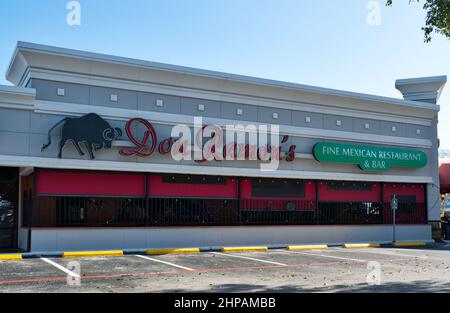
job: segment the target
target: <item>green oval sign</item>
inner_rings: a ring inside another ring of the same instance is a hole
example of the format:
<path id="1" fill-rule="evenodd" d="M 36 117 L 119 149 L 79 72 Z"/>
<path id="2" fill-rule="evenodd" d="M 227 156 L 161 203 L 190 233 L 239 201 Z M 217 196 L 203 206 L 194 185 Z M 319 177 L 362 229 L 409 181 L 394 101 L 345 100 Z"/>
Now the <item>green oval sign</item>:
<path id="1" fill-rule="evenodd" d="M 380 171 L 387 170 L 393 167 L 402 167 L 421 168 L 426 166 L 427 162 L 427 156 L 424 152 L 417 150 L 411 150 L 395 148 L 389 148 L 369 146 L 364 146 L 345 144 L 340 144 L 323 142 L 315 145 L 314 150 L 314 157 L 320 162 L 339 163 L 358 164 L 362 170 L 371 171 Z"/>

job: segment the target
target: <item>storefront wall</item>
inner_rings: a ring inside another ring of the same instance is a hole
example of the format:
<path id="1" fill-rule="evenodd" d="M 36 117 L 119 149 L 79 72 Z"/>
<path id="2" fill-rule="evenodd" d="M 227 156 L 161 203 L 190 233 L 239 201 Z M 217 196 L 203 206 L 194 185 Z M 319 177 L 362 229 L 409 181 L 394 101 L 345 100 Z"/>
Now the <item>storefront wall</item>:
<path id="1" fill-rule="evenodd" d="M 427 217 L 430 222 L 439 220 L 439 196 L 437 120 L 438 106 L 341 92 L 308 90 L 289 85 L 279 86 L 275 83 L 244 80 L 232 77 L 210 77 L 205 73 L 184 73 L 122 62 L 81 58 L 75 53 L 55 51 L 51 54 L 26 47 L 19 50 L 8 77 L 16 85 L 29 87 L 0 91 L 0 166 L 16 166 L 24 169 L 45 168 L 49 169 L 111 171 L 116 172 L 198 174 L 234 177 L 263 177 L 322 180 L 426 184 Z M 296 145 L 297 158 L 292 162 L 281 161 L 278 170 L 271 172 L 262 172 L 257 161 L 232 161 L 197 163 L 190 161 L 175 162 L 169 155 L 154 154 L 150 157 L 121 156 L 119 150 L 132 144 L 125 134 L 125 125 L 129 119 L 137 117 L 147 119 L 153 124 L 159 140 L 170 137 L 172 126 L 181 123 L 193 127 L 194 116 L 202 116 L 204 124 L 279 124 L 281 135 L 289 135 L 289 139 L 283 146 L 285 152 L 292 145 Z M 245 244 L 237 237 L 248 238 L 248 244 L 264 243 L 271 244 L 322 242 L 334 243 L 348 241 L 390 241 L 388 227 L 380 226 L 327 226 L 325 231 L 323 226 L 269 226 L 274 235 L 267 235 L 267 227 L 231 228 L 214 227 L 151 229 L 54 230 L 35 229 L 31 236 L 33 249 L 53 250 L 64 246 L 62 239 L 77 234 L 77 238 L 93 231 L 99 248 L 117 242 L 137 249 L 125 236 L 135 236 L 137 242 L 152 246 L 193 246 L 180 238 L 195 238 L 196 245 Z M 323 141 L 421 150 L 427 155 L 428 163 L 424 168 L 395 168 L 378 172 L 366 172 L 352 164 L 318 163 L 312 155 L 315 144 Z M 63 159 L 57 159 L 60 126 L 51 133 L 52 145 L 42 152 L 42 146 L 48 142 L 48 131 L 64 118 L 80 116 L 94 112 L 123 132 L 122 138 L 113 142 L 113 148 L 95 151 L 96 160 L 89 160 L 87 155 L 81 158 L 71 142 L 63 148 Z M 428 226 L 403 226 L 399 236 L 411 240 L 427 240 L 432 237 Z M 148 238 L 169 238 L 166 244 L 141 240 Z M 29 243 L 21 229 L 18 241 Z M 117 96 L 113 102 L 111 95 Z"/>

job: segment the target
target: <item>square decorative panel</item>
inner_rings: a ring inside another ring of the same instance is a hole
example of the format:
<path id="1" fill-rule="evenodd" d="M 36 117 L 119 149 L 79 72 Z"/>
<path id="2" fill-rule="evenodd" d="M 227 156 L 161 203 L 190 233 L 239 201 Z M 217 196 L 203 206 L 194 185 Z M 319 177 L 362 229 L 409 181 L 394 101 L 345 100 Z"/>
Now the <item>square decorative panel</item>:
<path id="1" fill-rule="evenodd" d="M 63 88 L 58 88 L 57 91 L 57 95 L 60 96 L 65 96 L 65 89 Z"/>

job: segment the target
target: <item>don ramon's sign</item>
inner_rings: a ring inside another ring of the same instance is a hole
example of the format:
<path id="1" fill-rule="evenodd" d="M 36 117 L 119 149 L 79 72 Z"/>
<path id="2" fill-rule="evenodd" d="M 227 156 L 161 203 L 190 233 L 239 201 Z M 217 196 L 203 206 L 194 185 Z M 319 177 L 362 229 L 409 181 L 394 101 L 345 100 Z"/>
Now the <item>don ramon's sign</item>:
<path id="1" fill-rule="evenodd" d="M 346 163 L 359 165 L 362 170 L 371 171 L 380 171 L 387 170 L 393 167 L 398 167 L 421 168 L 426 166 L 427 162 L 427 156 L 424 152 L 417 150 L 411 150 L 396 148 L 381 147 L 331 143 L 326 142 L 322 142 L 315 145 L 314 150 L 314 156 L 319 162 L 334 163 Z"/>
<path id="2" fill-rule="evenodd" d="M 175 161 L 191 160 L 191 153 L 196 164 L 208 161 L 239 160 L 254 160 L 268 162 L 276 168 L 279 161 L 284 160 L 291 163 L 296 157 L 296 145 L 288 145 L 289 135 L 280 136 L 277 126 L 271 125 L 270 131 L 266 125 L 253 126 L 227 125 L 225 129 L 217 125 L 202 125 L 202 118 L 195 118 L 193 130 L 187 125 L 177 125 L 173 126 L 170 137 L 161 139 L 150 121 L 143 118 L 132 118 L 126 124 L 126 134 L 131 144 L 119 150 L 119 154 L 126 157 L 136 156 L 140 158 L 152 157 L 157 151 L 162 155 L 171 155 Z M 63 149 L 67 142 L 72 142 L 81 158 L 85 155 L 82 149 L 82 143 L 87 150 L 91 160 L 95 159 L 94 152 L 104 149 L 110 149 L 115 141 L 121 138 L 123 131 L 119 128 L 114 128 L 105 120 L 94 112 L 81 117 L 73 118 L 65 118 L 54 125 L 48 132 L 48 142 L 42 146 L 42 152 L 52 145 L 52 134 L 60 125 L 60 138 L 58 146 L 58 158 L 62 158 Z"/>
<path id="3" fill-rule="evenodd" d="M 271 125 L 270 131 L 263 125 L 255 126 L 227 125 L 225 129 L 217 125 L 203 125 L 201 118 L 195 119 L 193 129 L 186 125 L 177 125 L 172 128 L 171 136 L 160 138 L 149 120 L 141 118 L 133 118 L 128 121 L 125 130 L 130 144 L 118 150 L 121 156 L 130 157 L 134 156 L 144 158 L 150 157 L 157 152 L 162 155 L 171 155 L 174 161 L 189 160 L 193 160 L 197 163 L 213 161 L 235 160 L 239 161 L 252 160 L 265 162 L 270 164 L 265 169 L 277 169 L 279 161 L 284 160 L 288 162 L 296 161 L 296 144 L 289 144 L 289 135 L 280 135 L 278 127 Z M 388 170 L 393 167 L 423 168 L 427 163 L 427 155 L 422 151 L 387 147 L 367 146 L 324 142 L 320 142 L 314 146 L 314 156 L 317 161 L 328 163 L 345 163 L 359 165 L 361 169 L 368 171 L 379 171 Z M 84 143 L 91 160 L 95 158 L 94 152 L 104 149 L 111 149 L 114 141 L 121 138 L 123 131 L 119 128 L 114 128 L 105 120 L 93 112 L 84 116 L 76 118 L 65 118 L 52 127 L 48 133 L 48 143 L 42 146 L 42 151 L 46 150 L 52 143 L 52 132 L 61 125 L 58 149 L 58 157 L 62 158 L 63 149 L 67 142 L 72 142 L 81 157 L 85 155 L 80 144 Z"/>

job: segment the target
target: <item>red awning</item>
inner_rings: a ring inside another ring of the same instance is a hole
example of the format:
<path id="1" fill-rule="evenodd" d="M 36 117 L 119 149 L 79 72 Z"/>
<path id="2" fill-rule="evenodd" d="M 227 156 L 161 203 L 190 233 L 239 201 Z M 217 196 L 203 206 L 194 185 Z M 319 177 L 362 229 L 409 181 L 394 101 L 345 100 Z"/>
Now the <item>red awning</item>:
<path id="1" fill-rule="evenodd" d="M 139 174 L 126 174 L 114 173 L 92 172 L 61 171 L 45 170 L 37 170 L 36 185 L 38 195 L 78 195 L 82 196 L 86 195 L 93 196 L 123 196 L 138 197 L 145 196 L 146 186 L 145 175 Z"/>

